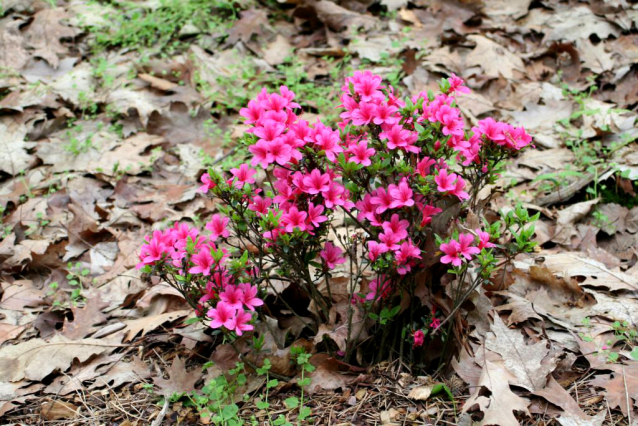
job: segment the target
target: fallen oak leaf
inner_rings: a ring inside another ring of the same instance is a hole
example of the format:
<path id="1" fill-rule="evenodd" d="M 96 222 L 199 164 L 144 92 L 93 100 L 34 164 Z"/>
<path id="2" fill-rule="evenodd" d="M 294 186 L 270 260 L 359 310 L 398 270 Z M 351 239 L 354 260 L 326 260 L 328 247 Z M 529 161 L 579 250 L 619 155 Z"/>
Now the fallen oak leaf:
<path id="1" fill-rule="evenodd" d="M 484 425 L 515 426 L 521 425 L 514 415 L 515 411 L 524 413 L 529 416 L 528 404 L 527 400 L 513 393 L 510 387 L 510 383 L 517 384 L 517 378 L 508 371 L 502 358 L 494 352 L 486 351 L 482 372 L 477 386 L 474 392 L 466 402 L 463 411 L 466 412 L 474 406 L 478 405 L 479 409 L 484 413 L 484 417 L 479 424 Z M 484 396 L 482 387 L 490 391 L 490 396 Z"/>
<path id="2" fill-rule="evenodd" d="M 546 388 L 531 393 L 542 397 L 551 403 L 563 409 L 570 418 L 577 418 L 583 420 L 589 420 L 590 418 L 580 408 L 578 404 L 564 388 L 550 375 L 547 384 Z"/>
<path id="3" fill-rule="evenodd" d="M 613 370 L 612 374 L 598 376 L 589 382 L 593 386 L 601 387 L 605 389 L 603 393 L 611 409 L 619 407 L 626 417 L 629 412 L 633 411 L 633 407 L 638 407 L 638 362 L 631 362 L 627 365 L 617 364 L 609 364 L 603 367 L 608 370 Z"/>
<path id="4" fill-rule="evenodd" d="M 526 344 L 524 337 L 519 331 L 509 329 L 497 314 L 495 315 L 493 324 L 485 342 L 486 348 L 502 356 L 505 366 L 518 379 L 515 384 L 523 387 L 530 391 L 543 389 L 547 382 L 547 377 L 555 368 L 557 364 L 557 357 L 550 354 L 545 342 L 540 342 L 530 345 Z"/>
<path id="5" fill-rule="evenodd" d="M 99 296 L 100 295 L 96 295 L 87 299 L 87 302 L 82 309 L 74 305 L 71 309 L 74 319 L 72 322 L 66 321 L 63 327 L 62 334 L 69 339 L 76 340 L 85 337 L 91 333 L 95 325 L 103 323 L 107 321 L 108 317 L 103 314 L 101 310 L 108 306 L 108 303 L 103 302 Z"/>
<path id="6" fill-rule="evenodd" d="M 42 339 L 34 339 L 11 346 L 6 346 L 0 349 L 0 381 L 16 382 L 25 378 L 35 381 L 40 381 L 56 370 L 66 371 L 74 359 L 84 362 L 93 356 L 111 351 L 118 347 L 129 347 L 126 345 L 110 344 L 104 340 L 88 339 L 73 341 L 62 335 L 56 335 L 48 342 Z"/>
<path id="7" fill-rule="evenodd" d="M 185 367 L 185 362 L 178 357 L 175 357 L 171 366 L 167 371 L 170 379 L 165 379 L 158 377 L 153 378 L 154 384 L 160 388 L 159 394 L 164 396 L 167 398 L 176 393 L 188 393 L 195 389 L 195 384 L 201 377 L 203 373 L 198 368 L 191 372 L 188 372 Z"/>

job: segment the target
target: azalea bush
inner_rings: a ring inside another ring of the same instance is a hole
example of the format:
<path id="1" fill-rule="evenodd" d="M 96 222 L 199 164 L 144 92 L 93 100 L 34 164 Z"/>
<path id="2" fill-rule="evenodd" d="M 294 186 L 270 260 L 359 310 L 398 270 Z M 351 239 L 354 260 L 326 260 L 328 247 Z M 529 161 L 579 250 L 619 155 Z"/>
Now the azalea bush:
<path id="1" fill-rule="evenodd" d="M 376 74 L 358 71 L 346 79 L 341 91 L 341 121 L 336 129 L 304 120 L 294 94 L 285 85 L 273 94 L 265 89 L 240 112 L 249 128 L 241 141 L 252 155 L 247 162 L 227 171 L 211 170 L 202 176 L 200 191 L 216 199 L 218 210 L 201 231 L 182 223 L 148 237 L 141 251 L 139 267 L 159 276 L 179 290 L 206 324 L 229 339 L 240 338 L 277 306 L 303 321 L 305 332 L 332 353 L 349 361 L 405 357 L 417 363 L 426 343 L 439 344 L 449 336 L 462 305 L 479 285 L 489 285 L 503 265 L 518 253 L 533 250 L 531 219 L 520 207 L 506 214 L 503 221 L 486 221 L 484 213 L 488 197 L 480 195 L 482 189 L 496 182 L 506 159 L 532 143 L 524 129 L 486 118 L 468 130 L 454 98 L 470 91 L 455 74 L 440 83 L 441 93 L 424 92 L 404 100 Z"/>

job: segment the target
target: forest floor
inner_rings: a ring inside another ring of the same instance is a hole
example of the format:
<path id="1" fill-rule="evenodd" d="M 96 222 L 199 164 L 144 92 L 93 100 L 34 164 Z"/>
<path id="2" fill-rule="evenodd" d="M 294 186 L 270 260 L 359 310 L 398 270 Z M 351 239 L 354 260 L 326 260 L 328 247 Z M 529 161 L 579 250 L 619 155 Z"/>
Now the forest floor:
<path id="1" fill-rule="evenodd" d="M 536 146 L 511 161 L 499 182 L 501 194 L 492 200 L 492 210 L 509 209 L 517 203 L 542 216 L 536 225 L 537 252 L 515 261 L 502 285 L 478 291 L 464 325 L 467 337 L 446 374 L 413 377 L 397 362 L 366 368 L 348 365 L 316 351 L 311 341 L 305 341 L 318 368 L 306 390 L 306 402 L 315 425 L 499 424 L 628 425 L 638 420 L 638 154 L 636 117 L 638 104 L 638 4 L 629 1 L 435 0 L 148 0 L 144 1 L 38 0 L 3 0 L 0 22 L 0 414 L 1 424 L 114 425 L 205 424 L 186 396 L 235 366 L 237 355 L 228 345 L 219 345 L 200 324 L 186 321 L 193 314 L 179 294 L 165 283 L 144 281 L 135 266 L 144 235 L 156 227 L 183 220 L 201 224 L 215 209 L 214 203 L 196 192 L 198 179 L 208 166 L 234 165 L 246 154 L 234 144 L 245 129 L 237 112 L 260 90 L 285 84 L 296 93 L 307 120 L 335 124 L 342 77 L 358 69 L 371 69 L 408 95 L 438 88 L 438 81 L 454 72 L 466 80 L 473 93 L 459 97 L 459 106 L 470 125 L 488 115 L 526 127 Z M 297 413 L 285 400 L 301 393 L 288 349 L 279 344 L 268 357 L 284 379 L 269 388 L 270 412 L 257 407 L 267 387 L 265 378 L 252 372 L 237 393 L 241 417 L 259 422 L 280 416 L 296 424 Z M 271 343 L 299 337 L 304 327 L 285 316 L 271 319 L 278 330 Z"/>

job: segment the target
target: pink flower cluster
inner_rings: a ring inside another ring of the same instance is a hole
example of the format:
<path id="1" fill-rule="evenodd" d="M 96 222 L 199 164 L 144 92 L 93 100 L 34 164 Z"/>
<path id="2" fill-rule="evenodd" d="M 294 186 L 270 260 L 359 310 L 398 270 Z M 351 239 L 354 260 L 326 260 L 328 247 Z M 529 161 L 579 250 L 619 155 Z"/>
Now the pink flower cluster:
<path id="1" fill-rule="evenodd" d="M 147 236 L 139 254 L 140 261 L 137 265 L 138 269 L 155 266 L 168 268 L 171 272 L 199 285 L 198 310 L 200 315 L 205 311 L 205 305 L 213 306 L 206 313 L 211 320 L 210 327 L 215 328 L 225 327 L 241 336 L 243 331 L 252 330 L 253 326 L 248 323 L 252 320 L 252 313 L 256 307 L 263 305 L 263 301 L 258 296 L 258 288 L 248 282 L 238 282 L 240 278 L 250 279 L 253 273 L 252 269 L 248 268 L 239 274 L 231 274 L 227 266 L 228 253 L 226 249 L 217 247 L 216 242 L 220 239 L 229 238 L 230 232 L 227 228 L 228 218 L 215 214 L 205 227 L 211 234 L 207 236 L 200 234 L 198 230 L 187 225 L 177 223 L 171 228 L 161 231 L 154 231 L 152 236 Z"/>
<path id="2" fill-rule="evenodd" d="M 470 261 L 473 255 L 480 253 L 483 248 L 490 248 L 496 246 L 490 242 L 490 234 L 477 228 L 477 230 L 475 230 L 476 236 L 469 234 L 460 234 L 456 240 L 451 238 L 449 242 L 440 244 L 440 249 L 444 256 L 439 260 L 444 264 L 451 264 L 454 266 L 461 266 L 464 260 Z M 476 243 L 477 237 L 478 239 L 478 243 Z"/>

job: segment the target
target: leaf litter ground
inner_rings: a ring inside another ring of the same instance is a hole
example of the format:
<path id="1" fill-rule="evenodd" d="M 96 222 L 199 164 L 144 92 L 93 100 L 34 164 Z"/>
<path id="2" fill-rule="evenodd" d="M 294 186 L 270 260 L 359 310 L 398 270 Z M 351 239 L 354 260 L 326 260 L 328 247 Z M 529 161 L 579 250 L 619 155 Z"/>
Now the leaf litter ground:
<path id="1" fill-rule="evenodd" d="M 338 97 L 340 76 L 359 68 L 369 68 L 410 94 L 436 87 L 436 80 L 453 72 L 466 79 L 474 92 L 458 101 L 466 118 L 473 123 L 487 113 L 516 122 L 533 134 L 537 147 L 514 160 L 500 183 L 503 195 L 491 200 L 494 210 L 509 208 L 518 201 L 543 215 L 535 230 L 540 249 L 532 257 L 517 259 L 499 287 L 478 291 L 463 327 L 467 337 L 448 374 L 412 377 L 394 362 L 365 369 L 344 364 L 317 351 L 312 341 L 297 341 L 314 355 L 309 405 L 318 424 L 482 424 L 546 424 L 579 425 L 628 424 L 638 418 L 638 368 L 631 333 L 638 325 L 638 226 L 636 120 L 638 97 L 638 9 L 634 3 L 593 1 L 579 3 L 515 1 L 453 2 L 432 0 L 225 2 L 221 1 L 149 2 L 121 5 L 114 2 L 13 0 L 3 2 L 0 23 L 0 154 L 0 284 L 0 413 L 4 424 L 195 424 L 198 416 L 181 401 L 161 406 L 158 398 L 196 389 L 237 362 L 237 352 L 186 320 L 192 314 L 179 295 L 163 282 L 146 283 L 134 268 L 142 237 L 155 225 L 180 220 L 202 221 L 216 206 L 195 192 L 197 178 L 209 164 L 230 164 L 244 154 L 232 142 L 244 131 L 237 112 L 262 86 L 285 84 L 300 95 L 310 119 L 334 120 L 336 112 L 326 107 Z M 305 324 L 283 314 L 264 325 L 274 373 L 286 378 L 271 393 L 271 412 L 296 418 L 282 401 L 299 392 L 285 339 L 299 335 Z M 241 404 L 241 416 L 265 418 L 252 399 Z M 252 375 L 242 392 L 253 395 L 263 389 L 263 379 Z M 439 391 L 443 381 L 454 401 Z M 249 361 L 260 363 L 259 355 L 244 354 Z M 212 359 L 214 366 L 202 373 L 202 366 Z"/>

